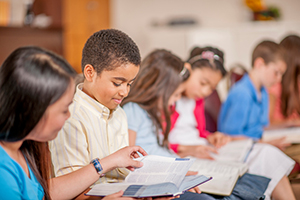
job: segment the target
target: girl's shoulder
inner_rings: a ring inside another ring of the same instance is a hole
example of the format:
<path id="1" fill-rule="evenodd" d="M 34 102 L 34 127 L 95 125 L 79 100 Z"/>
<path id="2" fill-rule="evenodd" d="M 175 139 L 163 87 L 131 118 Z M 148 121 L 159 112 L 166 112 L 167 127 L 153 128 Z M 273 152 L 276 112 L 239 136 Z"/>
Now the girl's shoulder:
<path id="1" fill-rule="evenodd" d="M 133 114 L 136 116 L 142 116 L 147 115 L 147 111 L 140 107 L 139 104 L 132 102 L 128 102 L 130 103 L 127 103 L 122 107 L 126 114 L 126 115 Z"/>

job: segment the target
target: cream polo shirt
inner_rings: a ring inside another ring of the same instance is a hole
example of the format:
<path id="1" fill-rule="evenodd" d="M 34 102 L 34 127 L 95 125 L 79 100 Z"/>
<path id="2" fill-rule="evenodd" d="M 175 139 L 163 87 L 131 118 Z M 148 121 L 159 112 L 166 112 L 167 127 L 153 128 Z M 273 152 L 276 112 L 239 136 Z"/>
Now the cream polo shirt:
<path id="1" fill-rule="evenodd" d="M 82 91 L 83 84 L 79 84 L 76 89 L 76 92 L 72 103 L 69 108 L 71 115 L 69 119 L 65 123 L 63 127 L 58 134 L 57 138 L 49 142 L 49 147 L 51 152 L 52 164 L 53 162 L 55 176 L 58 176 L 69 173 L 89 164 L 91 160 L 98 157 L 99 159 L 103 158 L 128 145 L 128 128 L 126 115 L 122 108 L 118 106 L 110 115 L 109 109 L 92 98 Z M 118 182 L 119 180 L 123 180 L 128 173 L 128 170 L 124 168 L 118 168 L 107 173 L 97 182 Z"/>

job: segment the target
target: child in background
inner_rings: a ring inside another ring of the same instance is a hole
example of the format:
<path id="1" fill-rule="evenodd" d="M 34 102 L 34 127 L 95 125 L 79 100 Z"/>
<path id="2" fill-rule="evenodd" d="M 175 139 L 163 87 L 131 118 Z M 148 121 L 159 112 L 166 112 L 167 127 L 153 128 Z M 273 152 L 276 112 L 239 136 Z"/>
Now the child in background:
<path id="1" fill-rule="evenodd" d="M 218 130 L 234 136 L 243 136 L 252 138 L 256 140 L 261 139 L 264 128 L 268 126 L 269 122 L 268 116 L 269 114 L 269 100 L 267 90 L 268 87 L 280 82 L 283 74 L 285 73 L 286 67 L 283 56 L 283 52 L 279 45 L 270 41 L 263 41 L 257 45 L 252 54 L 252 69 L 249 74 L 245 74 L 243 78 L 232 87 L 225 102 L 222 105 L 218 121 Z M 280 148 L 284 148 L 286 145 L 279 141 L 276 145 Z"/>
<path id="2" fill-rule="evenodd" d="M 215 48 L 209 47 L 202 48 L 196 47 L 191 51 L 191 55 L 187 67 L 191 74 L 185 86 L 185 90 L 182 98 L 177 101 L 176 106 L 176 110 L 172 116 L 172 120 L 174 128 L 172 130 L 169 137 L 170 146 L 180 157 L 191 156 L 202 158 L 213 159 L 210 155 L 212 152 L 217 153 L 216 147 L 220 147 L 232 140 L 232 138 L 220 132 L 216 132 L 212 134 L 205 129 L 204 98 L 210 95 L 215 89 L 220 80 L 225 76 L 226 72 L 225 68 L 223 66 L 223 52 Z M 209 146 L 208 144 L 212 144 L 214 146 Z"/>
<path id="3" fill-rule="evenodd" d="M 280 45 L 285 51 L 284 57 L 287 64 L 287 69 L 284 75 L 283 75 L 281 83 L 278 83 L 268 89 L 269 95 L 270 109 L 269 114 L 270 122 L 270 126 L 267 128 L 273 129 L 280 128 L 284 128 L 296 126 L 300 126 L 300 115 L 299 117 L 300 109 L 300 61 L 299 57 L 300 53 L 300 37 L 295 35 L 289 35 L 283 39 L 280 43 Z M 293 170 L 290 175 L 290 178 L 299 174 L 300 169 L 299 165 L 300 161 L 299 149 L 300 145 L 298 144 L 293 144 L 284 149 L 285 153 L 292 158 L 297 162 Z"/>
<path id="4" fill-rule="evenodd" d="M 173 123 L 174 128 L 170 131 L 169 139 L 172 149 L 182 157 L 189 156 L 212 159 L 209 153 L 218 151 L 213 147 L 207 144 L 218 145 L 222 145 L 229 141 L 237 139 L 243 139 L 244 137 L 238 138 L 229 136 L 219 132 L 212 134 L 205 130 L 204 98 L 210 95 L 214 90 L 219 82 L 226 73 L 223 64 L 224 59 L 222 51 L 212 47 L 205 47 L 203 48 L 195 47 L 191 52 L 187 67 L 190 72 L 190 76 L 185 85 L 186 88 L 181 99 L 177 101 L 176 110 L 173 115 Z M 294 162 L 276 148 L 269 145 L 261 144 L 255 144 L 246 161 L 249 167 L 249 173 L 265 176 L 272 179 L 265 193 L 268 199 L 272 193 L 272 197 L 281 197 L 282 194 L 287 195 L 292 194 L 292 192 L 287 177 L 293 166 Z M 285 193 L 280 192 L 280 188 L 287 188 Z M 278 167 L 283 170 L 278 170 Z"/>
<path id="5" fill-rule="evenodd" d="M 149 154 L 169 156 L 170 157 L 179 157 L 168 148 L 168 138 L 169 132 L 172 128 L 171 118 L 176 100 L 180 98 L 185 86 L 187 80 L 189 76 L 188 64 L 183 62 L 179 58 L 165 50 L 156 50 L 146 57 L 142 63 L 140 73 L 130 92 L 128 97 L 123 102 L 124 106 L 123 107 L 127 115 L 128 120 L 130 145 L 138 144 L 146 150 Z M 240 185 L 236 188 L 250 189 L 255 188 L 248 185 Z M 258 195 L 263 194 L 264 190 L 262 191 L 255 191 L 254 193 Z M 251 182 L 255 182 L 256 179 L 247 175 Z M 238 190 L 236 192 L 245 198 L 244 193 Z M 239 198 L 232 194 L 229 199 Z M 206 198 L 214 198 L 206 194 Z"/>
<path id="6" fill-rule="evenodd" d="M 184 67 L 184 63 L 180 58 L 165 50 L 155 50 L 146 57 L 143 61 L 140 74 L 133 86 L 129 96 L 123 101 L 123 108 L 128 118 L 129 132 L 129 144 L 133 145 L 137 143 L 145 149 L 150 154 L 165 156 L 170 156 L 177 157 L 177 155 L 168 150 L 168 135 L 171 128 L 170 118 L 171 116 L 170 106 L 174 106 L 177 99 L 179 99 L 184 88 L 183 82 L 189 77 L 189 71 Z M 137 134 L 137 130 L 142 130 L 138 136 Z M 153 131 L 153 124 L 155 129 Z M 162 130 L 162 133 L 158 133 Z"/>
<path id="7" fill-rule="evenodd" d="M 287 64 L 287 69 L 284 75 L 283 75 L 281 83 L 276 84 L 270 88 L 268 88 L 270 103 L 270 110 L 269 114 L 270 122 L 270 128 L 281 128 L 295 126 L 300 126 L 300 70 L 300 57 L 299 59 L 300 51 L 300 37 L 295 35 L 289 35 L 281 41 L 280 45 L 285 51 L 285 60 Z"/>
<path id="8" fill-rule="evenodd" d="M 79 170 L 64 176 L 50 179 L 50 175 L 52 171 L 50 155 L 47 142 L 55 138 L 66 120 L 70 115 L 68 107 L 71 102 L 74 95 L 74 79 L 76 72 L 64 59 L 53 53 L 37 47 L 22 47 L 15 50 L 4 62 L 0 69 L 0 112 L 1 116 L 0 121 L 0 199 L 24 199 L 28 200 L 37 199 L 41 200 L 60 199 L 72 199 L 84 191 L 97 180 L 100 176 L 95 169 L 94 165 L 88 163 Z M 145 151 L 139 147 L 127 147 L 114 153 L 100 161 L 103 168 L 102 173 L 105 173 L 116 167 L 129 167 L 132 171 L 134 167 L 140 167 L 142 163 L 133 161 L 131 156 L 138 157 L 137 151 L 146 156 Z M 134 200 L 131 198 L 121 198 L 123 191 L 103 198 L 104 199 L 113 199 Z"/>

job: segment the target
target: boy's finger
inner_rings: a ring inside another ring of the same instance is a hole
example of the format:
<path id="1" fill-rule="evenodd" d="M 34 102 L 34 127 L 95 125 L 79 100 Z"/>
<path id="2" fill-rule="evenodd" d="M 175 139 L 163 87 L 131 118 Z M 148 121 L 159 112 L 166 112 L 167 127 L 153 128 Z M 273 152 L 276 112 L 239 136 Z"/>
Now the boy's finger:
<path id="1" fill-rule="evenodd" d="M 135 168 L 139 168 L 143 166 L 143 163 L 139 161 L 136 161 L 132 160 L 130 166 Z"/>
<path id="2" fill-rule="evenodd" d="M 146 151 L 139 146 L 134 146 L 134 150 L 135 152 L 139 152 L 144 156 L 148 155 Z"/>
<path id="3" fill-rule="evenodd" d="M 195 171 L 188 171 L 186 174 L 186 176 L 197 175 L 199 173 Z"/>

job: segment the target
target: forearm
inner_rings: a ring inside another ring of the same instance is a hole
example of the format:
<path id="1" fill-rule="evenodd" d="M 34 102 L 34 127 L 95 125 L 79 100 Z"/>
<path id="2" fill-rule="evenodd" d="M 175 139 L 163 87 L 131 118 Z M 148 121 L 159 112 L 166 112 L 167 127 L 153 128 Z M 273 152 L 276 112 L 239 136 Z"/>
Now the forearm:
<path id="1" fill-rule="evenodd" d="M 193 146 L 187 145 L 178 145 L 177 151 L 177 155 L 179 155 L 180 157 L 193 156 L 194 154 L 194 150 L 192 150 L 196 148 L 197 147 L 193 148 Z"/>
<path id="2" fill-rule="evenodd" d="M 70 199 L 74 198 L 83 192 L 94 183 L 98 180 L 100 176 L 97 172 L 93 164 L 90 164 L 80 169 L 65 175 L 51 179 L 50 182 L 50 194 L 52 199 Z M 113 162 L 109 161 L 109 157 L 108 159 L 107 157 L 100 160 L 101 165 L 103 169 L 103 173 L 105 173 L 114 169 Z"/>

